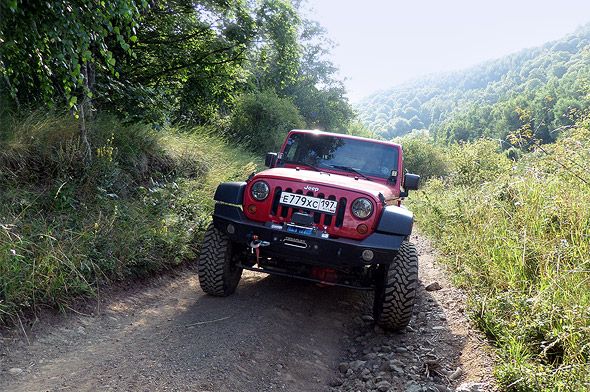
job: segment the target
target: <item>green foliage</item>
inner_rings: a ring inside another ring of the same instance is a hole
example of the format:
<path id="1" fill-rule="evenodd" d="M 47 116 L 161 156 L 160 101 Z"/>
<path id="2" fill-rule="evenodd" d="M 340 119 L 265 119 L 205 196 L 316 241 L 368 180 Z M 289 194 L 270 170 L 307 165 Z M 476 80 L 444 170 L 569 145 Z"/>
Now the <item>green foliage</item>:
<path id="1" fill-rule="evenodd" d="M 141 24 L 137 32 L 137 41 L 134 47 L 135 56 L 123 62 L 119 70 L 121 74 L 120 82 L 114 83 L 102 77 L 103 84 L 111 85 L 112 92 L 102 98 L 98 104 L 131 118 L 150 122 L 203 124 L 215 121 L 233 102 L 237 94 L 244 89 L 246 76 L 245 70 L 246 54 L 255 36 L 255 23 L 246 4 L 240 1 L 225 3 L 214 1 L 175 0 L 156 3 L 143 14 Z"/>
<path id="2" fill-rule="evenodd" d="M 293 97 L 294 102 L 305 119 L 308 128 L 340 132 L 346 131 L 355 115 L 345 95 L 346 93 L 343 83 L 334 76 L 338 69 L 326 58 L 335 44 L 327 37 L 325 29 L 315 21 L 304 19 L 301 23 L 301 30 L 299 40 L 301 48 L 301 57 L 299 71 L 296 83 L 285 90 L 287 96 Z"/>
<path id="3" fill-rule="evenodd" d="M 0 261 L 0 323 L 9 321 L 18 312 L 32 310 L 44 305 L 68 306 L 77 295 L 93 295 L 101 284 L 114 280 L 149 274 L 194 259 L 201 233 L 207 226 L 213 206 L 212 194 L 220 181 L 242 179 L 257 168 L 251 156 L 227 145 L 209 129 L 201 128 L 186 130 L 167 129 L 157 132 L 143 125 L 124 126 L 112 118 L 98 117 L 91 142 L 97 156 L 89 166 L 81 165 L 77 125 L 71 116 L 51 116 L 35 114 L 22 120 L 5 120 L 0 131 Z"/>
<path id="4" fill-rule="evenodd" d="M 291 2 L 282 0 L 265 0 L 258 11 L 258 23 L 260 27 L 259 48 L 253 50 L 253 60 L 250 65 L 252 82 L 259 91 L 274 90 L 280 97 L 290 97 L 305 120 L 307 128 L 319 129 L 343 132 L 355 116 L 345 94 L 345 90 L 341 81 L 335 79 L 336 67 L 326 58 L 334 44 L 326 37 L 326 32 L 317 22 L 301 18 Z"/>
<path id="5" fill-rule="evenodd" d="M 252 150 L 261 153 L 276 151 L 284 140 L 288 131 L 292 129 L 302 128 L 305 124 L 295 105 L 287 98 L 280 98 L 272 89 L 263 92 L 243 95 L 238 101 L 237 105 L 232 115 L 230 130 L 232 137 L 246 145 Z"/>
<path id="6" fill-rule="evenodd" d="M 445 155 L 446 149 L 440 146 L 435 145 L 426 135 L 410 135 L 393 140 L 401 144 L 403 149 L 404 165 L 404 169 L 412 173 L 420 175 L 423 180 L 436 177 L 441 177 L 447 174 L 449 164 L 448 159 Z"/>
<path id="7" fill-rule="evenodd" d="M 511 164 L 502 153 L 495 152 L 498 144 L 486 141 L 453 146 L 449 155 L 451 173 L 448 178 L 431 180 L 411 201 L 411 207 L 419 218 L 420 228 L 436 239 L 436 245 L 447 255 L 442 259 L 451 266 L 460 284 L 469 291 L 470 313 L 474 321 L 497 345 L 500 360 L 495 373 L 504 391 L 586 391 L 590 386 L 590 286 L 588 275 L 590 264 L 590 174 L 587 164 L 590 160 L 590 120 L 581 118 L 576 128 L 567 132 L 555 144 L 541 145 Z"/>
<path id="8" fill-rule="evenodd" d="M 530 113 L 529 124 L 535 138 L 545 143 L 553 142 L 560 133 L 554 130 L 573 124 L 578 116 L 575 110 L 588 107 L 590 103 L 589 89 L 590 69 L 590 24 L 560 40 L 484 63 L 464 71 L 436 75 L 405 84 L 389 90 L 377 93 L 365 99 L 359 106 L 361 120 L 372 130 L 388 139 L 406 134 L 416 129 L 429 129 L 435 140 L 443 142 L 474 140 L 481 136 L 505 140 L 509 134 L 520 129 L 525 123 L 518 112 L 523 110 Z"/>
<path id="9" fill-rule="evenodd" d="M 377 139 L 382 139 L 381 136 L 369 130 L 364 124 L 359 121 L 352 121 L 346 129 L 346 134 L 363 137 Z"/>
<path id="10" fill-rule="evenodd" d="M 64 0 L 47 2 L 43 1 L 25 1 L 0 2 L 0 73 L 16 103 L 43 104 L 53 107 L 56 100 L 60 102 L 59 109 L 66 108 L 76 109 L 81 102 L 81 96 L 91 94 L 89 87 L 91 75 L 88 70 L 89 65 L 95 71 L 107 74 L 115 74 L 116 57 L 114 52 L 129 54 L 132 43 L 136 40 L 135 32 L 141 8 L 148 6 L 146 0 L 121 0 L 102 1 L 98 8 L 94 1 L 79 1 L 75 3 Z"/>
<path id="11" fill-rule="evenodd" d="M 257 58 L 255 65 L 258 76 L 256 81 L 259 89 L 275 89 L 280 93 L 296 82 L 299 69 L 299 62 L 301 49 L 298 40 L 298 30 L 300 22 L 300 16 L 289 0 L 263 0 L 257 11 L 257 22 L 260 27 L 260 37 L 263 44 L 255 53 Z"/>
<path id="12" fill-rule="evenodd" d="M 3 4 L 0 28 L 0 101 L 10 100 L 17 109 L 52 107 L 57 103 L 56 109 L 73 109 L 74 113 L 83 108 L 86 114 L 91 114 L 90 107 L 116 114 L 127 121 L 139 121 L 161 126 L 167 124 L 217 125 L 222 129 L 240 94 L 260 91 L 273 90 L 281 97 L 291 99 L 305 118 L 308 127 L 343 131 L 354 116 L 341 82 L 335 78 L 336 68 L 326 58 L 332 46 L 320 24 L 302 18 L 299 11 L 290 0 L 238 1 L 227 2 L 211 0 L 176 0 L 149 3 L 144 0 L 115 0 L 103 2 L 98 9 L 93 2 L 83 1 L 72 5 L 69 1 L 45 2 L 19 2 Z"/>
<path id="13" fill-rule="evenodd" d="M 500 153 L 500 147 L 497 141 L 486 139 L 479 139 L 475 141 L 454 145 L 449 148 L 449 154 L 452 184 L 458 186 L 476 186 L 491 181 L 500 175 L 510 173 L 511 167 L 511 162 L 505 154 Z"/>

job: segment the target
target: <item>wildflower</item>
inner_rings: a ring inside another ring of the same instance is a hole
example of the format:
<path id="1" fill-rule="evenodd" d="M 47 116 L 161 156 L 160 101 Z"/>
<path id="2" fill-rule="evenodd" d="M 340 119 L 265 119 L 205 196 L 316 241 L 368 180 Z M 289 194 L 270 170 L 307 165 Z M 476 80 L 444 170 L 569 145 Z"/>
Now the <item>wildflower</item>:
<path id="1" fill-rule="evenodd" d="M 16 250 L 14 249 L 10 249 L 10 253 L 14 256 L 18 255 L 17 254 Z"/>

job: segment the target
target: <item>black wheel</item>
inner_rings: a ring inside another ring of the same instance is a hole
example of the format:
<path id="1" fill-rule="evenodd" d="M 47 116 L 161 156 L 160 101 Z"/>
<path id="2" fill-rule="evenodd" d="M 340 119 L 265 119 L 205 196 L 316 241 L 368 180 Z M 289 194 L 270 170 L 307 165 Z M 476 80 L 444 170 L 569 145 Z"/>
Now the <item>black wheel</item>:
<path id="1" fill-rule="evenodd" d="M 200 285 L 203 291 L 208 294 L 215 296 L 227 296 L 233 294 L 241 278 L 242 272 L 242 268 L 237 266 L 237 259 L 238 253 L 234 251 L 235 246 L 230 240 L 227 235 L 214 227 L 212 223 L 207 228 L 201 248 L 198 264 L 198 273 Z"/>
<path id="2" fill-rule="evenodd" d="M 380 272 L 377 276 L 373 308 L 374 318 L 378 325 L 387 330 L 402 330 L 408 325 L 411 319 L 414 305 L 418 280 L 418 259 L 416 250 L 414 245 L 408 241 L 404 241 L 393 261 L 389 266 L 382 266 Z"/>

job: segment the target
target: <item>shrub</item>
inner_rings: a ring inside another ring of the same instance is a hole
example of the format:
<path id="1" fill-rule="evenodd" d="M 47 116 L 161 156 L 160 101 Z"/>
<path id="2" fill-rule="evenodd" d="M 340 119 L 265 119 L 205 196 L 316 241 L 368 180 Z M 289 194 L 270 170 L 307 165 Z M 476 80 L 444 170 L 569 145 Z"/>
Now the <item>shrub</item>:
<path id="1" fill-rule="evenodd" d="M 279 97 L 274 91 L 269 90 L 265 91 L 247 94 L 240 97 L 232 114 L 230 129 L 231 135 L 254 151 L 260 153 L 277 150 L 289 130 L 305 127 L 305 123 L 297 108 L 290 99 Z"/>
<path id="2" fill-rule="evenodd" d="M 444 148 L 434 144 L 432 140 L 423 135 L 417 136 L 408 136 L 395 140 L 402 145 L 404 158 L 404 165 L 407 170 L 412 173 L 419 174 L 423 179 L 427 179 L 435 177 L 441 177 L 447 174 L 449 164 L 448 159 L 444 153 Z"/>
<path id="3" fill-rule="evenodd" d="M 450 166 L 451 170 L 450 177 L 454 185 L 478 185 L 493 180 L 497 177 L 510 171 L 512 163 L 505 154 L 501 153 L 499 144 L 495 141 L 487 139 L 479 139 L 475 141 L 457 144 L 450 147 L 449 152 Z"/>

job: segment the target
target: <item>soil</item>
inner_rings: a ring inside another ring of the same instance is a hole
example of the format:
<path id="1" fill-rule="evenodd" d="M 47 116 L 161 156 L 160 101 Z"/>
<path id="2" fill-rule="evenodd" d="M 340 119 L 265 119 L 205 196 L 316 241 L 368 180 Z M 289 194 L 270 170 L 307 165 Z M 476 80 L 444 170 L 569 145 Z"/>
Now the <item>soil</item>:
<path id="1" fill-rule="evenodd" d="M 209 297 L 200 290 L 194 267 L 189 267 L 125 288 L 110 289 L 108 293 L 101 293 L 100 300 L 63 314 L 46 311 L 17 328 L 0 331 L 0 391 L 269 391 L 274 390 L 297 391 L 494 391 L 492 350 L 471 327 L 464 313 L 465 295 L 451 285 L 443 268 L 436 264 L 436 255 L 426 238 L 413 236 L 419 252 L 420 266 L 420 285 L 414 318 L 405 333 L 386 333 L 373 325 L 366 302 L 366 293 L 343 288 L 320 286 L 303 281 L 245 272 L 235 295 L 225 298 Z"/>

